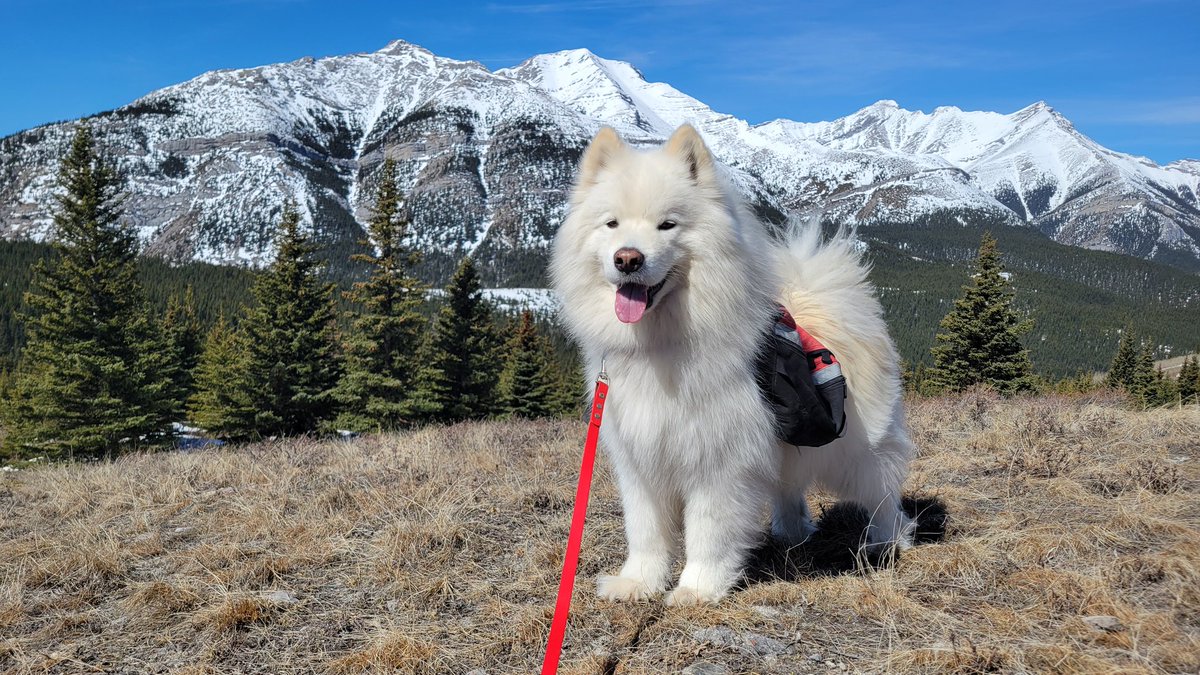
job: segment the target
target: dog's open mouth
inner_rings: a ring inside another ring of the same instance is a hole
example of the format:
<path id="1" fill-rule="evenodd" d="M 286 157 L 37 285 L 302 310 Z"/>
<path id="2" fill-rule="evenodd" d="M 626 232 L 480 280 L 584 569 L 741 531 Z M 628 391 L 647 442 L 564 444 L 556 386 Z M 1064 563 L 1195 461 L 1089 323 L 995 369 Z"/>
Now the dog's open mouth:
<path id="1" fill-rule="evenodd" d="M 641 319 L 646 311 L 652 305 L 656 295 L 664 286 L 672 274 L 668 273 L 660 282 L 652 286 L 633 283 L 622 284 L 617 289 L 615 303 L 615 311 L 619 320 L 624 323 L 635 323 Z"/>

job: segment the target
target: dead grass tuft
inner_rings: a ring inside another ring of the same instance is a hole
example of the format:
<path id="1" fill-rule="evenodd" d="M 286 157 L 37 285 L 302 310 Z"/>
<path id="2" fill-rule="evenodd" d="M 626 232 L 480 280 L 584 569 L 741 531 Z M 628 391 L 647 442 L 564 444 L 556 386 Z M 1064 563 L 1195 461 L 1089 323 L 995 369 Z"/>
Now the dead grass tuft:
<path id="1" fill-rule="evenodd" d="M 1160 494 L 1170 494 L 1182 489 L 1182 478 L 1178 467 L 1165 461 L 1148 458 L 1139 458 L 1124 469 L 1124 477 L 1128 484 Z"/>
<path id="2" fill-rule="evenodd" d="M 252 624 L 265 623 L 273 610 L 270 603 L 260 597 L 236 596 L 227 598 L 210 607 L 203 608 L 194 616 L 193 625 L 202 630 L 218 633 L 223 633 L 245 627 Z"/>
<path id="3" fill-rule="evenodd" d="M 534 672 L 540 663 L 562 562 L 583 428 L 573 421 L 466 424 L 336 442 L 292 439 L 186 454 L 132 455 L 110 463 L 52 467 L 0 474 L 0 672 L 356 673 Z M 786 673 L 833 670 L 871 673 L 1198 672 L 1200 662 L 1200 407 L 1133 412 L 1107 395 L 1004 400 L 983 389 L 961 396 L 910 401 L 910 425 L 922 453 L 913 466 L 905 508 L 920 517 L 922 544 L 890 561 L 855 556 L 866 515 L 818 493 L 811 497 L 823 530 L 804 546 L 787 548 L 766 540 L 748 563 L 746 583 L 716 607 L 666 608 L 658 601 L 629 606 L 594 598 L 594 577 L 618 568 L 624 547 L 619 500 L 602 459 L 594 486 L 562 673 L 674 672 L 700 660 L 737 672 Z"/>
<path id="4" fill-rule="evenodd" d="M 330 670 L 335 673 L 359 673 L 375 671 L 409 673 L 435 673 L 434 665 L 438 651 L 435 645 L 409 634 L 410 631 L 392 630 L 374 639 L 365 649 L 334 660 L 330 665 Z"/>

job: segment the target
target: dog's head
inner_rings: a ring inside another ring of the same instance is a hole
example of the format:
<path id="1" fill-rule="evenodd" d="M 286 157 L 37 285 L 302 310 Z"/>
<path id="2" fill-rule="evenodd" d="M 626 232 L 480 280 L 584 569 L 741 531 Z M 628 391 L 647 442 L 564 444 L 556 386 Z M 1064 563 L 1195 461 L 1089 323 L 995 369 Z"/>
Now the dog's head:
<path id="1" fill-rule="evenodd" d="M 637 323 L 657 306 L 669 301 L 669 295 L 685 282 L 695 252 L 717 244 L 703 226 L 728 216 L 719 177 L 711 155 L 697 131 L 689 125 L 681 126 L 662 147 L 651 151 L 638 151 L 626 145 L 612 128 L 602 128 L 583 154 L 571 206 L 571 215 L 559 237 L 569 237 L 574 245 L 569 260 L 556 260 L 556 277 L 582 271 L 561 269 L 563 265 L 581 265 L 599 269 L 603 282 L 609 286 L 616 318 L 623 323 Z"/>

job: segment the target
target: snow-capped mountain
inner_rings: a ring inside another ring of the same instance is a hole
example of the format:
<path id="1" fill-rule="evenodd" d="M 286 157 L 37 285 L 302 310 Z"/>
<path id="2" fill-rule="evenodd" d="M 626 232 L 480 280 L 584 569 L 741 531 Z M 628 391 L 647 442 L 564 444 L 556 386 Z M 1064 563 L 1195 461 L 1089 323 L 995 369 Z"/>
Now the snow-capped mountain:
<path id="1" fill-rule="evenodd" d="M 360 236 L 376 170 L 385 155 L 397 161 L 416 232 L 433 275 L 448 270 L 464 251 L 474 251 L 492 281 L 521 286 L 539 282 L 546 246 L 563 213 L 575 164 L 588 139 L 602 125 L 612 125 L 635 145 L 661 141 L 681 122 L 696 124 L 739 187 L 766 218 L 814 214 L 848 222 L 917 221 L 937 214 L 1029 224 L 1066 243 L 1200 265 L 1200 162 L 1184 159 L 1161 168 L 1148 160 L 1110 151 L 1082 135 L 1063 117 L 1040 102 L 1010 115 L 939 108 L 929 114 L 907 111 L 885 100 L 836 121 L 805 124 L 781 119 L 756 126 L 717 111 L 666 84 L 648 82 L 632 65 L 578 50 L 536 56 L 515 67 L 491 72 L 479 64 L 443 58 L 399 40 L 376 52 L 208 73 L 87 119 L 128 178 L 127 219 L 138 229 L 150 252 L 172 259 L 260 265 L 269 254 L 271 230 L 285 202 L 293 201 L 336 252 L 349 251 Z M 42 239 L 50 235 L 55 170 L 75 123 L 65 121 L 0 138 L 0 236 Z"/>

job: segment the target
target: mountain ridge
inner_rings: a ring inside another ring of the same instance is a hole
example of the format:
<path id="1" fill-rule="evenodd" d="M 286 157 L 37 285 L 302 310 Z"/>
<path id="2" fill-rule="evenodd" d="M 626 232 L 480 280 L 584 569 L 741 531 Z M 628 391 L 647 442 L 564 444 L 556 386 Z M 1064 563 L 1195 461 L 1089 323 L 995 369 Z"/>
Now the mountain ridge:
<path id="1" fill-rule="evenodd" d="M 755 125 L 716 110 L 665 83 L 648 81 L 634 66 L 580 49 L 537 55 L 513 67 L 491 71 L 478 62 L 449 59 L 400 39 L 377 51 L 210 72 L 152 92 L 120 108 L 87 118 L 129 180 L 127 214 L 150 253 L 172 260 L 196 260 L 257 266 L 268 260 L 273 224 L 285 202 L 292 200 L 336 253 L 357 246 L 377 168 L 385 154 L 397 160 L 418 243 L 430 254 L 431 274 L 443 273 L 466 251 L 478 256 L 493 279 L 505 285 L 530 285 L 541 278 L 536 268 L 563 213 L 576 162 L 589 137 L 602 125 L 613 126 L 635 146 L 659 142 L 680 122 L 695 124 L 727 169 L 731 181 L 763 213 L 773 218 L 814 216 L 859 225 L 913 221 L 949 211 L 994 222 L 1031 227 L 1062 243 L 1135 255 L 1200 271 L 1200 160 L 1178 160 L 1165 166 L 1102 147 L 1043 101 L 1007 115 L 941 106 L 930 113 L 904 110 L 896 101 L 882 100 L 835 121 L 806 123 L 779 119 Z M 37 127 L 0 139 L 0 237 L 47 239 L 55 165 L 74 121 Z"/>

